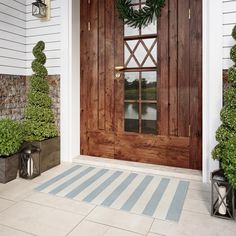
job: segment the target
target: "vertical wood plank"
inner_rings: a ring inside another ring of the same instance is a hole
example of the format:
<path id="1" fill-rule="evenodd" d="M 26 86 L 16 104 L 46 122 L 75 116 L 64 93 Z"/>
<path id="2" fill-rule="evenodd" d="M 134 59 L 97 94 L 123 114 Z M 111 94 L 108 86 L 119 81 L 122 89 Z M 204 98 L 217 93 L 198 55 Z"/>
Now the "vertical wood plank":
<path id="1" fill-rule="evenodd" d="M 80 5 L 81 3 L 80 12 L 80 51 L 81 70 L 80 73 L 80 148 L 81 154 L 84 155 L 88 154 L 88 146 L 87 125 L 87 83 L 89 59 L 88 50 L 87 30 L 88 14 L 88 8 L 87 1 L 85 0 L 81 0 Z"/>
<path id="2" fill-rule="evenodd" d="M 98 4 L 99 0 L 92 0 L 94 1 L 90 1 L 89 7 L 89 11 L 90 31 L 88 31 L 88 36 L 87 40 L 89 41 L 89 60 L 88 81 L 87 97 L 88 101 L 88 130 L 90 131 L 99 129 L 98 128 Z"/>
<path id="3" fill-rule="evenodd" d="M 169 129 L 168 118 L 169 116 L 168 111 L 169 95 L 168 97 L 169 83 L 169 77 L 168 73 L 169 69 L 168 57 L 169 53 L 168 46 L 168 37 L 169 39 L 168 30 L 168 17 L 169 5 L 167 0 L 165 6 L 162 10 L 158 25 L 159 45 L 159 60 L 158 58 L 159 67 L 158 65 L 159 71 L 159 94 L 158 98 L 159 102 L 158 102 L 160 107 L 159 110 L 158 128 L 159 130 L 158 134 L 161 135 L 168 135 L 168 127 Z"/>
<path id="4" fill-rule="evenodd" d="M 178 136 L 184 137 L 188 137 L 189 135 L 189 95 L 190 97 L 189 90 L 189 75 L 190 77 L 189 70 L 189 29 L 189 0 L 179 0 L 178 3 Z"/>
<path id="5" fill-rule="evenodd" d="M 178 37 L 178 0 L 170 0 L 169 3 L 169 135 L 172 136 L 177 136 L 178 132 L 178 72 L 177 74 L 178 66 L 178 53 L 177 49 L 178 49 L 177 43 Z"/>
<path id="6" fill-rule="evenodd" d="M 197 169 L 202 169 L 202 1 L 194 0 L 190 0 L 191 17 L 190 24 L 190 69 L 191 73 L 190 80 L 190 122 L 191 126 L 190 147 L 190 168 Z"/>
<path id="7" fill-rule="evenodd" d="M 115 80 L 115 132 L 123 132 L 124 130 L 124 73 L 121 73 L 121 77 L 120 78 Z M 119 18 L 118 13 L 118 11 L 115 11 L 115 66 L 124 66 L 124 39 L 123 41 L 124 35 L 124 26 L 123 21 Z"/>
<path id="8" fill-rule="evenodd" d="M 105 99 L 106 99 L 105 110 L 105 117 L 106 124 L 105 122 L 106 131 L 113 131 L 114 129 L 114 65 L 115 67 L 114 60 L 114 50 L 115 52 L 114 43 L 114 39 L 115 35 L 114 34 L 115 30 L 114 17 L 115 5 L 115 1 L 106 1 L 105 8 L 106 30 L 105 34 L 106 36 L 105 42 L 106 42 L 105 62 L 106 66 L 105 74 L 106 78 Z"/>
<path id="9" fill-rule="evenodd" d="M 104 130 L 105 128 L 105 0 L 99 0 L 99 20 L 99 24 L 98 43 L 98 51 L 99 59 L 98 57 L 99 65 L 99 77 L 98 94 L 99 92 L 98 104 L 99 108 L 98 109 L 98 126 L 100 130 Z"/>

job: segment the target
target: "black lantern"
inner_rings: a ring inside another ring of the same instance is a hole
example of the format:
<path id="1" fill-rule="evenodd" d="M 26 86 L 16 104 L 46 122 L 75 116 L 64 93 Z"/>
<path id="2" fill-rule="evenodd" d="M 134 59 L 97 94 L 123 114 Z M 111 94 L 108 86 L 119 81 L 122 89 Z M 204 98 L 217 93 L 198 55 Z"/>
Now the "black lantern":
<path id="1" fill-rule="evenodd" d="M 229 184 L 226 178 L 225 178 L 223 170 L 217 170 L 213 172 L 212 171 L 211 179 L 212 183 L 211 184 L 211 215 L 217 217 L 227 219 L 234 219 L 235 201 L 234 191 L 233 187 Z"/>
<path id="2" fill-rule="evenodd" d="M 43 3 L 42 0 L 36 0 L 36 2 L 33 2 L 32 5 L 32 15 L 39 18 L 45 18 L 47 15 L 47 6 L 44 1 Z"/>
<path id="3" fill-rule="evenodd" d="M 21 151 L 20 158 L 20 177 L 23 178 L 28 179 L 32 179 L 40 175 L 40 149 L 32 145 L 29 145 Z"/>

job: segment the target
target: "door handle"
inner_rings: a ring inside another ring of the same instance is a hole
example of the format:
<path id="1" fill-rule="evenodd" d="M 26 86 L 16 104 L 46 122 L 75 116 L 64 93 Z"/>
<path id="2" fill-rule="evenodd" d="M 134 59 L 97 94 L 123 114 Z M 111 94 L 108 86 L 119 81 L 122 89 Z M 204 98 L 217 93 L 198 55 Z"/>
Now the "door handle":
<path id="1" fill-rule="evenodd" d="M 121 74 L 121 73 L 124 69 L 124 66 L 115 66 L 115 72 L 116 70 L 115 75 L 116 79 L 120 78 Z"/>

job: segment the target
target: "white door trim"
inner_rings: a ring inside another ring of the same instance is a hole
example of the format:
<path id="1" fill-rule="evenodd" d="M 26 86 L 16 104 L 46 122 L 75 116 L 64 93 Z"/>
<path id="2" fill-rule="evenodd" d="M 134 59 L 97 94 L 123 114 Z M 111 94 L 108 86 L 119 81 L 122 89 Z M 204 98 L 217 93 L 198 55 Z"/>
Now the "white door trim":
<path id="1" fill-rule="evenodd" d="M 223 97 L 222 90 L 222 73 L 223 65 L 222 60 L 223 56 L 222 49 L 223 42 L 222 35 L 223 29 L 222 0 L 203 0 L 203 101 L 202 99 L 203 107 L 203 131 L 202 129 L 203 137 L 203 167 L 202 171 L 203 175 L 203 181 L 208 182 L 210 178 L 211 171 L 215 169 L 219 166 L 218 162 L 212 160 L 211 155 L 212 150 L 216 144 L 215 137 L 215 132 L 218 127 L 220 123 L 220 119 L 219 115 L 222 107 L 222 101 Z"/>

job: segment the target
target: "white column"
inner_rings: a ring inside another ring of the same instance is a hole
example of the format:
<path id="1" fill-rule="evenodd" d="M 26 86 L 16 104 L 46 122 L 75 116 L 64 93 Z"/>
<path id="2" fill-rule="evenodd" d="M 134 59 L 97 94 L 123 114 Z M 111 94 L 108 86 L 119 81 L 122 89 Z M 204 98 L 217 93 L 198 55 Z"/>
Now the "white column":
<path id="1" fill-rule="evenodd" d="M 220 124 L 220 111 L 222 107 L 222 68 L 223 70 L 222 61 L 222 48 L 223 42 L 222 35 L 223 29 L 222 0 L 203 0 L 203 181 L 208 182 L 210 178 L 210 172 L 215 169 L 219 167 L 218 161 L 213 161 L 211 157 L 211 152 L 215 145 L 217 144 L 215 138 L 215 133 Z"/>
<path id="2" fill-rule="evenodd" d="M 80 154 L 80 46 L 80 1 L 76 0 L 61 0 L 61 26 L 62 24 L 61 33 L 61 160 L 64 161 L 71 162 L 73 158 Z"/>

